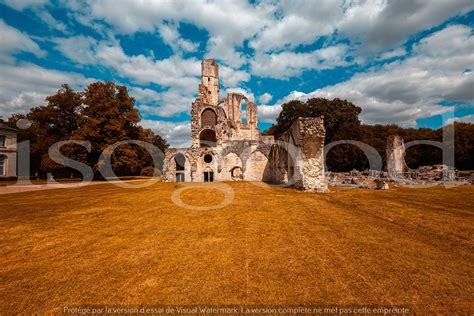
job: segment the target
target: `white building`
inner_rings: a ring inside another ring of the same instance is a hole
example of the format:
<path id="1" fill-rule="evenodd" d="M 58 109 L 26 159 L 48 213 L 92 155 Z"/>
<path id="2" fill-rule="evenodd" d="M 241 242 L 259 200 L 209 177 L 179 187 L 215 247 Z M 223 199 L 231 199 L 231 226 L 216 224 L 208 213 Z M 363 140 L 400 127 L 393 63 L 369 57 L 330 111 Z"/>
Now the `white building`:
<path id="1" fill-rule="evenodd" d="M 8 126 L 3 123 L 0 123 L 0 179 L 17 178 L 17 136 L 18 130 L 14 128 Z"/>

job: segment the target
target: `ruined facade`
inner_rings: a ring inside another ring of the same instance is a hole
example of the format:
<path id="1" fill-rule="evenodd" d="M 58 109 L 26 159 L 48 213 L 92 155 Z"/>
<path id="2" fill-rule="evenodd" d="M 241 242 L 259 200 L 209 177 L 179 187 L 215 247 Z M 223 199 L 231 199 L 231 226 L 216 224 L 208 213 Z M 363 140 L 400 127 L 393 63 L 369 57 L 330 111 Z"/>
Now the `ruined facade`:
<path id="1" fill-rule="evenodd" d="M 327 191 L 327 183 L 325 178 L 324 165 L 324 143 L 325 135 L 324 122 L 322 117 L 316 118 L 299 118 L 295 120 L 290 128 L 282 135 L 278 139 L 272 147 L 270 161 L 271 164 L 270 168 L 273 176 L 272 180 L 277 183 L 286 182 L 293 183 L 295 187 L 305 190 L 321 192 Z"/>
<path id="2" fill-rule="evenodd" d="M 322 118 L 301 118 L 295 121 L 289 130 L 276 140 L 271 136 L 260 135 L 258 125 L 257 105 L 241 93 L 228 93 L 224 99 L 219 98 L 219 83 L 218 66 L 214 59 L 202 60 L 201 79 L 198 90 L 198 96 L 192 104 L 191 115 L 191 148 L 170 148 L 166 150 L 163 173 L 165 181 L 190 182 L 235 181 L 239 180 L 287 183 L 302 189 L 312 191 L 326 191 L 327 187 L 324 177 L 324 156 L 323 151 L 325 131 Z"/>

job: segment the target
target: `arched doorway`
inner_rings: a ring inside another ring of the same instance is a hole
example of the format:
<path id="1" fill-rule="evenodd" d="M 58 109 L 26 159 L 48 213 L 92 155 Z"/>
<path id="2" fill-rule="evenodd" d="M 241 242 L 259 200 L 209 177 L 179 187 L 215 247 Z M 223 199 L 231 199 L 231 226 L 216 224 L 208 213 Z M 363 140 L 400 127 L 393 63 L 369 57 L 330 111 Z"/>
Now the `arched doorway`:
<path id="1" fill-rule="evenodd" d="M 242 169 L 242 162 L 240 158 L 236 153 L 232 152 L 227 154 L 224 158 L 223 176 L 225 180 L 240 180 L 243 178 Z"/>
<path id="2" fill-rule="evenodd" d="M 234 181 L 242 179 L 243 175 L 241 167 L 238 166 L 231 169 L 231 176 Z"/>
<path id="3" fill-rule="evenodd" d="M 250 181 L 267 181 L 271 180 L 271 176 L 268 163 L 268 159 L 260 150 L 256 150 L 249 156 L 246 162 L 245 170 L 243 179 Z"/>
<path id="4" fill-rule="evenodd" d="M 273 181 L 277 183 L 287 183 L 291 179 L 290 168 L 293 168 L 293 164 L 292 157 L 288 153 L 287 149 L 285 148 L 283 144 L 278 142 L 272 146 L 270 154 L 271 168 L 273 171 Z"/>
<path id="5" fill-rule="evenodd" d="M 210 129 L 206 129 L 202 131 L 201 132 L 199 136 L 200 143 L 200 147 L 215 147 L 216 145 L 217 140 L 216 139 L 216 135 L 214 131 Z"/>
<path id="6" fill-rule="evenodd" d="M 184 182 L 186 181 L 185 176 L 185 167 L 186 159 L 184 155 L 180 153 L 179 153 L 174 157 L 176 176 L 176 182 Z"/>

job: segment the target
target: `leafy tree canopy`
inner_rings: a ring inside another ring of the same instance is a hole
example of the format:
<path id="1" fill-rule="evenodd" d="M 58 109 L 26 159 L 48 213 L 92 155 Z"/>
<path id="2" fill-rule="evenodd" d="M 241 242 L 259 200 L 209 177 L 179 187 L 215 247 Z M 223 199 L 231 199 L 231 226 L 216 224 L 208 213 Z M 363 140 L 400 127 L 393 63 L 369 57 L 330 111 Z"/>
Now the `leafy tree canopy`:
<path id="1" fill-rule="evenodd" d="M 59 141 L 70 140 L 77 140 L 90 141 L 92 148 L 90 154 L 81 145 L 65 145 L 60 149 L 64 155 L 72 159 L 86 163 L 93 168 L 95 175 L 99 178 L 98 161 L 100 155 L 109 145 L 126 140 L 138 140 L 153 144 L 163 151 L 168 146 L 165 140 L 151 131 L 140 126 L 140 115 L 135 106 L 135 101 L 128 93 L 128 89 L 124 86 L 119 86 L 112 82 L 95 82 L 86 87 L 84 91 L 76 91 L 67 85 L 63 85 L 57 93 L 46 98 L 47 104 L 34 107 L 25 115 L 16 114 L 10 117 L 8 121 L 10 125 L 14 125 L 17 120 L 23 118 L 28 119 L 33 124 L 19 135 L 19 141 L 30 140 L 30 148 L 31 168 L 33 175 L 37 172 L 43 176 L 48 172 L 53 172 L 57 175 L 69 175 L 72 171 L 67 169 L 51 160 L 48 154 L 48 150 L 51 145 Z M 153 165 L 153 159 L 145 149 L 139 146 L 126 144 L 117 147 L 112 157 L 112 167 L 117 175 L 138 175 L 144 169 Z M 162 159 L 157 167 L 161 169 Z"/>

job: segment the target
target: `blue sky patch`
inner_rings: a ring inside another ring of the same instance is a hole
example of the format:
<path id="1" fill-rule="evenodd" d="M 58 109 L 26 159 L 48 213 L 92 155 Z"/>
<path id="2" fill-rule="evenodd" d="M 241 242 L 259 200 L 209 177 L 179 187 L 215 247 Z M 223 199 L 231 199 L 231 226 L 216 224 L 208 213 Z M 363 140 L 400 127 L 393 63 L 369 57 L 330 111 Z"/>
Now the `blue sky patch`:
<path id="1" fill-rule="evenodd" d="M 282 103 L 297 98 L 303 100 L 312 97 L 341 98 L 349 100 L 362 108 L 361 118 L 364 123 L 376 123 L 435 128 L 442 126 L 441 114 L 451 110 L 452 120 L 472 121 L 474 116 L 474 76 L 471 68 L 474 63 L 474 4 L 470 1 L 404 3 L 389 3 L 363 2 L 351 3 L 332 1 L 327 6 L 315 6 L 312 2 L 216 1 L 173 2 L 169 3 L 124 1 L 118 7 L 115 1 L 22 1 L 0 0 L 0 115 L 5 118 L 14 113 L 28 111 L 31 107 L 44 103 L 44 98 L 58 90 L 64 82 L 78 89 L 95 80 L 112 80 L 128 86 L 136 101 L 143 118 L 142 124 L 160 133 L 174 145 L 185 145 L 189 140 L 189 110 L 197 93 L 201 58 L 215 58 L 220 65 L 221 97 L 225 97 L 225 91 L 239 91 L 254 99 L 259 107 L 260 130 L 268 128 L 278 115 Z"/>

